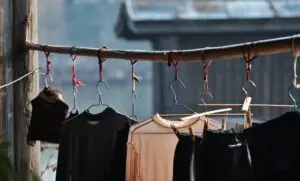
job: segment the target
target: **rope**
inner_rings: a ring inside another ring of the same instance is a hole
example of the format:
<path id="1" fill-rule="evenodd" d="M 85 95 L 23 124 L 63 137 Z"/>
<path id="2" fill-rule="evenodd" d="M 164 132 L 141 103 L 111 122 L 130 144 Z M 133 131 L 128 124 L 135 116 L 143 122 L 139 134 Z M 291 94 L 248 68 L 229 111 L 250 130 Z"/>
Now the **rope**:
<path id="1" fill-rule="evenodd" d="M 15 80 L 11 82 L 0 86 L 0 90 L 4 88 L 14 84 L 29 76 L 39 70 L 39 68 L 37 68 L 32 71 L 26 74 Z"/>

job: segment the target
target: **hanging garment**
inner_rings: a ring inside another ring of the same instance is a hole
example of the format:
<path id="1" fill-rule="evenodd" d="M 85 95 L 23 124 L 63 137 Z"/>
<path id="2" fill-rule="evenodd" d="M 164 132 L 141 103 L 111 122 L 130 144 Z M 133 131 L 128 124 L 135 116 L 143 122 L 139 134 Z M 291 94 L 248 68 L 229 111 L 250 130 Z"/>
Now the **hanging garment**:
<path id="1" fill-rule="evenodd" d="M 126 181 L 172 181 L 173 175 L 173 163 L 175 148 L 177 144 L 178 139 L 174 133 L 171 128 L 172 123 L 178 131 L 185 133 L 189 133 L 188 127 L 192 127 L 196 135 L 202 135 L 204 123 L 203 119 L 207 119 L 205 117 L 195 118 L 189 120 L 183 121 L 170 121 L 162 118 L 157 114 L 149 119 L 133 126 L 130 128 L 130 132 L 128 137 L 126 169 Z M 211 120 L 209 122 L 209 127 L 212 129 L 221 129 L 221 123 Z"/>
<path id="2" fill-rule="evenodd" d="M 67 113 L 69 108 L 67 104 L 63 100 L 61 92 L 58 90 L 54 90 L 49 88 L 45 88 L 44 90 L 40 92 L 38 96 L 31 101 L 32 109 L 32 113 L 29 128 L 28 127 L 27 142 L 30 144 L 37 140 L 52 143 L 57 143 L 59 142 L 62 123 L 65 121 Z"/>
<path id="3" fill-rule="evenodd" d="M 178 142 L 175 151 L 174 155 L 173 168 L 173 181 L 194 181 L 194 153 L 196 141 L 198 143 L 202 143 L 202 138 L 198 136 L 194 136 L 195 140 L 193 140 L 192 136 L 189 134 L 184 133 L 176 134 L 177 138 L 178 136 Z"/>
<path id="4" fill-rule="evenodd" d="M 244 129 L 239 129 L 242 127 L 237 127 L 232 129 L 223 131 L 224 130 L 208 130 L 203 133 L 203 141 L 201 147 L 197 147 L 195 154 L 195 159 L 197 163 L 195 168 L 196 172 L 196 181 L 208 180 L 211 181 L 253 181 L 253 174 L 251 166 L 251 159 L 248 146 L 246 142 L 240 138 Z"/>
<path id="5" fill-rule="evenodd" d="M 124 171 L 126 158 L 125 154 L 129 128 L 129 127 L 136 122 L 110 108 L 106 108 L 104 111 L 98 114 L 92 114 L 86 111 L 69 121 L 64 123 L 62 129 L 62 134 L 59 149 L 57 168 L 56 177 L 56 181 L 81 181 L 94 180 L 117 181 L 118 177 L 125 179 Z"/>
<path id="6" fill-rule="evenodd" d="M 300 150 L 299 132 L 300 122 L 300 112 L 289 112 L 279 117 L 261 124 L 245 130 L 244 132 L 244 136 L 248 143 L 252 159 L 252 164 L 255 176 L 255 181 L 261 181 L 270 180 L 274 181 L 291 180 L 295 180 L 299 176 Z"/>

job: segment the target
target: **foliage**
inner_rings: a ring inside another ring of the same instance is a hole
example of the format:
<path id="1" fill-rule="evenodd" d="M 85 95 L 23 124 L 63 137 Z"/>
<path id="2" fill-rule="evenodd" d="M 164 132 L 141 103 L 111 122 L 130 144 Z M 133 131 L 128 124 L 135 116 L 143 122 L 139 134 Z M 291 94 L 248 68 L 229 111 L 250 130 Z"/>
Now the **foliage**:
<path id="1" fill-rule="evenodd" d="M 7 143 L 0 143 L 0 180 L 3 181 L 12 181 L 13 179 L 20 180 L 17 178 L 21 178 L 25 176 L 22 175 L 22 176 L 15 173 L 14 172 L 13 166 L 9 158 L 8 153 L 8 148 L 9 144 Z M 31 181 L 42 181 L 42 180 L 39 175 L 39 174 L 32 171 L 30 171 L 30 173 L 29 177 Z"/>

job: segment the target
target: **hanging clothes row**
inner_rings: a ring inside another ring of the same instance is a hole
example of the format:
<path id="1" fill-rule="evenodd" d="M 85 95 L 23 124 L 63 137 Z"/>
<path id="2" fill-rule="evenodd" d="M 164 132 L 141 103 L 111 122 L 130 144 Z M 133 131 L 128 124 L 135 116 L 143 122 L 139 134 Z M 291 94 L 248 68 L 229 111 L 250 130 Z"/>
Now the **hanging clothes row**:
<path id="1" fill-rule="evenodd" d="M 297 131 L 300 125 L 300 116 L 299 112 L 294 111 L 286 113 L 279 117 L 258 125 L 245 129 L 242 127 L 225 130 L 205 130 L 202 137 L 197 136 L 192 142 L 192 135 L 180 133 L 176 134 L 179 140 L 176 148 L 174 160 L 173 181 L 193 180 L 198 181 L 202 180 L 219 181 L 238 181 L 243 180 L 247 181 L 280 180 L 292 180 L 297 178 L 297 171 L 299 159 L 300 143 L 297 139 Z M 154 179 L 143 179 L 146 180 L 156 180 Z"/>
<path id="2" fill-rule="evenodd" d="M 230 115 L 231 108 L 212 110 L 205 109 L 205 112 L 199 113 L 178 102 L 176 93 L 172 86 L 175 81 L 184 86 L 178 75 L 178 61 L 168 61 L 175 67 L 175 79 L 169 84 L 174 103 L 167 107 L 183 107 L 192 114 L 161 114 L 157 113 L 141 122 L 135 112 L 135 85 L 140 79 L 134 72 L 135 61 L 131 61 L 132 71 L 132 115 L 128 116 L 120 113 L 111 106 L 103 103 L 100 83 L 109 88 L 102 75 L 102 65 L 105 60 L 99 54 L 99 80 L 97 84 L 98 98 L 98 103 L 81 112 L 76 107 L 76 88 L 84 85 L 81 81 L 77 80 L 75 64 L 76 56 L 70 54 L 73 62 L 72 71 L 72 81 L 74 97 L 73 107 L 67 117 L 69 106 L 63 99 L 62 93 L 58 90 L 53 89 L 48 86 L 48 79 L 51 74 L 49 55 L 45 51 L 47 62 L 47 72 L 45 76 L 45 88 L 32 102 L 33 110 L 27 137 L 29 145 L 38 140 L 53 143 L 59 143 L 59 150 L 56 177 L 56 181 L 80 181 L 91 180 L 124 181 L 196 181 L 204 180 L 215 181 L 227 180 L 232 181 L 239 180 L 254 181 L 292 179 L 297 173 L 300 147 L 300 143 L 297 139 L 297 130 L 300 125 L 300 114 L 297 110 L 297 105 L 290 89 L 288 94 L 294 103 L 293 110 L 287 112 L 277 118 L 258 124 L 252 123 L 249 96 L 246 90 L 242 85 L 245 95 L 245 101 L 242 107 L 245 117 L 245 123 L 239 124 L 232 128 L 227 129 L 226 122 L 221 122 L 213 119 L 213 115 Z M 204 64 L 204 94 L 212 96 L 208 88 L 208 64 Z M 95 114 L 91 113 L 91 107 L 102 107 L 101 111 Z M 255 84 L 247 77 L 247 83 Z M 201 101 L 206 104 L 202 96 Z M 295 86 L 291 88 L 299 88 Z"/>

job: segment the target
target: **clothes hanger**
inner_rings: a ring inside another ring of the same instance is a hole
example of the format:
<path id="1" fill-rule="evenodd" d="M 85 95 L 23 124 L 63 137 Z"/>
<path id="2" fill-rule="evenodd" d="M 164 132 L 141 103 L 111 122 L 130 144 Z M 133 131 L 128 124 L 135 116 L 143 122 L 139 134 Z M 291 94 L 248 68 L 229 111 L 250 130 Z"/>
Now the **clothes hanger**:
<path id="1" fill-rule="evenodd" d="M 250 56 L 250 52 L 249 51 L 247 57 L 244 53 L 244 59 L 246 63 L 246 76 L 247 80 L 250 80 L 250 76 L 252 66 L 251 65 L 252 61 L 256 59 L 258 57 L 256 56 Z M 255 107 L 263 107 L 280 108 L 294 108 L 294 105 L 276 104 L 251 104 L 248 106 Z M 216 107 L 229 107 L 227 106 L 233 107 L 237 107 L 245 105 L 243 104 L 205 104 L 207 105 L 198 104 L 199 106 Z M 295 58 L 294 63 L 294 73 L 296 77 L 297 75 L 295 74 L 296 64 L 297 58 Z M 243 86 L 242 88 L 245 94 L 247 94 L 247 92 Z M 243 116 L 246 114 L 242 113 L 244 114 L 236 114 L 236 116 Z M 294 49 L 292 43 L 292 50 Z M 248 83 L 254 83 L 253 81 L 251 82 L 251 81 Z M 235 116 L 234 114 L 233 116 Z"/>
<path id="2" fill-rule="evenodd" d="M 105 85 L 104 86 L 108 89 L 109 89 L 109 87 L 106 81 L 104 80 L 99 80 L 96 85 L 96 87 L 98 95 L 98 102 L 97 104 L 93 104 L 89 106 L 86 110 L 86 111 L 90 112 L 90 109 L 93 107 L 101 106 L 106 107 L 111 107 L 108 105 L 103 103 L 102 97 L 102 93 L 100 89 L 100 85 L 101 83 Z"/>
<path id="3" fill-rule="evenodd" d="M 197 104 L 200 106 L 204 106 L 206 112 L 208 106 L 218 106 L 220 105 L 225 107 L 230 106 L 233 104 L 206 104 L 206 103 L 203 98 L 204 93 L 206 93 L 208 95 L 212 98 L 214 97 L 209 93 L 208 84 L 208 79 L 207 81 L 208 73 L 207 66 L 203 66 L 204 68 L 204 92 L 202 95 L 201 93 L 201 100 L 202 104 Z M 251 62 L 251 61 L 255 59 L 256 57 L 249 58 L 249 56 L 247 57 L 244 56 L 245 59 L 247 64 L 247 68 L 246 70 L 247 75 L 247 79 L 250 84 L 251 85 L 255 87 L 255 86 L 254 82 L 250 80 Z M 228 113 L 224 116 L 244 116 L 246 115 L 245 113 L 239 114 L 241 113 L 236 113 L 230 114 L 232 113 Z M 248 93 L 244 87 L 244 85 L 243 84 L 242 89 L 246 96 L 246 98 L 244 104 L 241 105 L 244 105 L 246 101 L 246 100 L 249 101 Z M 252 113 L 247 108 L 247 118 L 248 122 L 250 122 Z M 211 115 L 212 115 L 217 112 L 212 112 Z M 209 116 L 209 114 L 205 115 L 208 116 Z M 249 104 L 246 104 L 249 106 L 250 102 Z M 187 117 L 189 118 L 193 117 L 191 116 L 192 117 Z M 251 97 L 250 100 L 251 102 Z M 195 116 L 197 115 L 192 115 Z M 222 112 L 222 109 L 221 110 Z M 217 111 L 218 113 L 218 110 Z"/>
<path id="4" fill-rule="evenodd" d="M 100 118 L 99 117 L 99 116 L 103 116 L 109 114 L 117 114 L 121 115 L 121 114 L 114 110 L 110 105 L 103 103 L 102 95 L 103 95 L 101 91 L 100 86 L 102 83 L 108 89 L 110 88 L 108 84 L 104 79 L 103 81 L 103 62 L 107 61 L 106 60 L 106 58 L 103 58 L 102 53 L 103 50 L 108 48 L 105 47 L 103 47 L 99 49 L 98 56 L 99 74 L 99 80 L 96 85 L 96 87 L 98 95 L 98 102 L 97 104 L 93 104 L 91 105 L 82 113 L 84 113 L 83 117 L 84 115 L 88 121 L 93 121 L 98 122 Z M 97 106 L 106 108 L 103 111 L 97 114 L 91 114 L 91 113 L 90 109 Z M 130 121 L 128 118 L 127 121 L 129 124 L 130 127 L 131 125 Z M 123 114 L 122 116 L 124 116 Z"/>
<path id="5" fill-rule="evenodd" d="M 106 81 L 104 80 L 102 80 L 103 75 L 102 74 L 103 67 L 102 65 L 105 60 L 101 58 L 101 53 L 103 49 L 102 47 L 101 49 L 99 49 L 98 61 L 99 67 L 99 80 L 96 85 L 96 87 L 98 95 L 98 102 L 99 103 L 90 105 L 85 111 L 80 114 L 76 106 L 77 101 L 76 100 L 76 87 L 73 82 L 73 109 L 72 109 L 70 114 L 76 115 L 67 120 L 68 121 L 70 121 L 82 114 L 84 113 L 88 113 L 90 116 L 90 110 L 92 107 L 101 106 L 112 108 L 108 105 L 103 103 L 102 98 L 102 93 L 100 89 L 100 85 L 102 82 L 105 86 L 105 87 L 109 89 L 109 87 Z M 77 58 L 71 53 L 70 54 L 73 61 L 73 67 L 74 65 L 74 60 Z M 94 119 L 89 119 L 89 121 L 92 121 Z M 102 113 L 107 110 L 106 108 Z M 71 50 L 69 51 L 71 52 Z M 73 76 L 75 75 L 71 75 Z M 73 78 L 75 77 L 71 77 Z"/>
<path id="6" fill-rule="evenodd" d="M 167 105 L 164 107 L 169 107 L 168 112 L 170 112 L 170 108 L 174 107 L 174 108 L 178 107 L 182 107 L 186 109 L 189 112 L 193 114 L 197 112 L 194 111 L 186 105 L 185 104 L 181 104 L 178 102 L 176 93 L 173 87 L 174 82 L 175 83 L 179 83 L 180 86 L 185 89 L 185 86 L 183 82 L 179 77 L 179 61 L 172 61 L 172 60 L 169 53 L 168 60 L 168 66 L 169 66 L 173 65 L 175 70 L 175 74 L 174 79 L 170 82 L 169 83 L 169 90 L 172 92 L 173 102 L 171 105 Z M 166 117 L 174 117 L 174 115 L 172 114 L 161 114 L 161 116 Z"/>
<path id="7" fill-rule="evenodd" d="M 194 114 L 195 113 L 197 112 L 194 111 L 186 105 L 185 104 L 181 104 L 178 102 L 176 93 L 173 87 L 173 84 L 177 82 L 181 85 L 182 88 L 185 88 L 185 86 L 183 82 L 181 82 L 183 81 L 179 79 L 175 79 L 169 83 L 169 89 L 170 89 L 172 93 L 173 101 L 172 105 L 167 105 L 165 106 L 170 108 L 173 107 L 177 108 L 175 107 L 182 107 L 189 111 L 190 112 Z M 162 114 L 164 115 L 160 115 L 163 116 L 174 116 L 171 114 Z"/>
<path id="8" fill-rule="evenodd" d="M 70 112 L 70 116 L 68 117 L 72 116 L 71 119 L 72 119 L 78 116 L 79 114 L 79 110 L 77 108 L 77 98 L 76 93 L 78 92 L 77 87 L 82 87 L 85 85 L 82 82 L 76 79 L 76 70 L 75 61 L 77 57 L 76 51 L 78 50 L 74 47 L 71 47 L 69 50 L 70 56 L 73 64 L 72 65 L 72 78 L 73 96 L 73 107 L 71 111 Z"/>
<path id="9" fill-rule="evenodd" d="M 178 127 L 177 125 L 177 128 L 184 128 L 189 127 L 194 124 L 201 120 L 201 116 L 203 116 L 218 113 L 227 112 L 232 110 L 231 108 L 221 109 L 210 111 L 198 114 L 187 106 L 183 104 L 179 104 L 177 98 L 176 93 L 173 87 L 173 84 L 178 82 L 184 89 L 185 87 L 185 86 L 182 80 L 178 78 L 178 61 L 174 62 L 176 63 L 171 63 L 174 65 L 175 69 L 175 78 L 169 83 L 170 89 L 172 93 L 173 97 L 173 103 L 172 105 L 168 105 L 165 107 L 173 107 L 180 106 L 185 108 L 190 112 L 193 114 L 189 114 L 189 116 L 181 118 L 179 119 L 182 121 L 186 123 L 186 124 L 183 125 Z M 159 115 L 158 113 L 151 119 L 147 120 L 140 123 L 135 127 L 132 130 L 130 135 L 132 136 L 136 130 L 154 121 L 156 121 L 155 117 L 158 117 L 159 121 L 161 119 L 160 116 L 169 117 L 171 117 L 181 115 L 187 115 L 185 114 L 163 114 Z"/>
<path id="10" fill-rule="evenodd" d="M 174 65 L 175 69 L 175 76 L 174 80 L 173 80 L 169 83 L 170 89 L 172 93 L 173 97 L 173 103 L 172 105 L 168 105 L 165 107 L 173 107 L 180 106 L 185 108 L 193 114 L 195 113 L 194 111 L 187 106 L 183 104 L 179 104 L 177 98 L 176 93 L 173 87 L 173 84 L 177 82 L 184 88 L 185 88 L 185 86 L 182 81 L 183 80 L 178 79 L 178 63 L 180 62 L 176 61 L 178 62 L 172 63 Z M 152 119 L 147 120 L 140 123 L 135 127 L 134 128 L 131 132 L 130 137 L 134 134 L 136 130 L 153 122 L 154 121 L 156 121 L 155 117 L 159 117 L 159 120 L 161 117 L 159 116 L 168 117 L 174 117 L 174 115 L 176 116 L 179 114 L 161 114 L 159 115 L 158 113 L 154 115 Z M 193 122 L 190 124 L 189 122 L 187 126 L 180 127 L 183 128 L 188 127 L 193 124 L 194 124 L 199 120 L 194 121 L 193 119 Z M 176 127 L 173 124 L 174 128 Z M 198 118 L 197 116 L 196 118 Z M 174 132 L 174 129 L 173 130 Z"/>
<path id="11" fill-rule="evenodd" d="M 196 118 L 196 117 L 207 116 L 211 115 L 212 116 L 218 116 L 222 115 L 223 116 L 225 114 L 217 114 L 220 113 L 227 112 L 226 116 L 229 114 L 227 113 L 233 109 L 230 108 L 220 109 L 209 111 L 207 111 L 207 104 L 205 100 L 204 99 L 204 95 L 208 95 L 211 98 L 213 98 L 213 96 L 209 90 L 208 85 L 208 69 L 212 63 L 212 60 L 207 63 L 206 64 L 203 58 L 203 66 L 202 64 L 204 74 L 203 78 L 203 82 L 204 88 L 203 86 L 203 91 L 201 94 L 200 100 L 201 100 L 203 106 L 204 104 L 205 112 L 199 113 L 195 113 L 189 116 L 188 116 L 181 118 L 180 119 L 184 121 L 185 120 Z"/>

